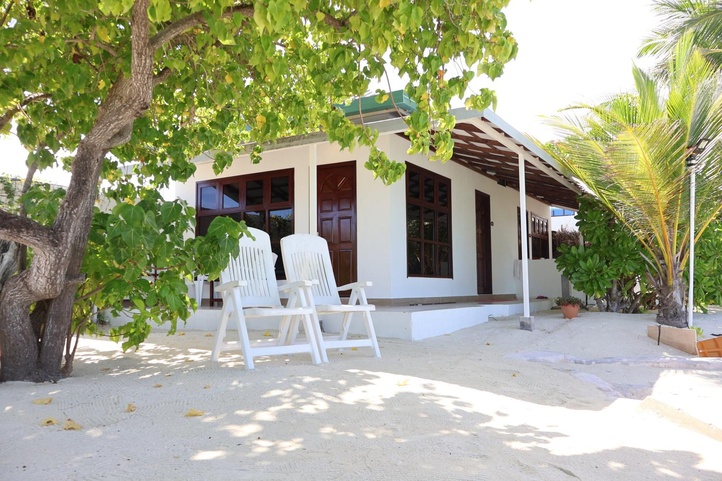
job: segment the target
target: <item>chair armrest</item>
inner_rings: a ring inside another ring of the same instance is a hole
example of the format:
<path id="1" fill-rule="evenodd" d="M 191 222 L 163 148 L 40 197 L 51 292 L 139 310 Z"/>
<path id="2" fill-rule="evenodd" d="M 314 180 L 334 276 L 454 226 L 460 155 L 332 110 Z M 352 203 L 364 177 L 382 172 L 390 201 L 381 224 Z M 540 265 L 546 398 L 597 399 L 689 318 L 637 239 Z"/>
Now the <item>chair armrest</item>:
<path id="1" fill-rule="evenodd" d="M 248 285 L 248 282 L 244 280 L 239 280 L 241 281 L 232 281 L 225 283 L 224 283 L 217 287 L 215 289 L 222 292 L 231 289 L 238 287 L 243 287 Z"/>
<path id="2" fill-rule="evenodd" d="M 374 284 L 370 281 L 361 281 L 357 282 L 351 283 L 337 287 L 338 291 L 342 291 L 351 289 L 355 289 L 359 288 L 368 287 L 372 286 Z"/>
<path id="3" fill-rule="evenodd" d="M 311 287 L 314 285 L 318 285 L 319 281 L 316 279 L 312 280 L 304 280 L 291 282 L 278 286 L 279 291 L 288 291 L 299 288 L 304 287 Z"/>

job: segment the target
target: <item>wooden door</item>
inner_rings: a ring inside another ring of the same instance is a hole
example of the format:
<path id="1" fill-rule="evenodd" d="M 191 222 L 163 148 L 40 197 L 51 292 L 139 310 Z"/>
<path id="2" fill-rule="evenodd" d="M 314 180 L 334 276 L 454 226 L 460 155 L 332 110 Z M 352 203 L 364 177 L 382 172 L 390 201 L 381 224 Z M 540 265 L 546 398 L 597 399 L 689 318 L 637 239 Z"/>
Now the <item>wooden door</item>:
<path id="1" fill-rule="evenodd" d="M 491 242 L 491 226 L 490 203 L 490 196 L 477 190 L 476 192 L 476 229 L 477 273 L 477 286 L 478 294 L 492 294 L 492 265 Z"/>
<path id="2" fill-rule="evenodd" d="M 357 280 L 356 229 L 356 166 L 354 161 L 346 163 L 319 166 L 317 170 L 318 200 L 318 231 L 328 242 L 336 282 L 340 286 Z"/>

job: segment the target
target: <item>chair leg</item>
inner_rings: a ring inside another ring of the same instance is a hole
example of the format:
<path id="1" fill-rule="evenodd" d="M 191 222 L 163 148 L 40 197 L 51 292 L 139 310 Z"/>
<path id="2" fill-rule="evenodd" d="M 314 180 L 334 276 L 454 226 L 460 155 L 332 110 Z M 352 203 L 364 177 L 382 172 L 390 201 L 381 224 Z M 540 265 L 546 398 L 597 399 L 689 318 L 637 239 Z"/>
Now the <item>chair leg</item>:
<path id="1" fill-rule="evenodd" d="M 371 315 L 369 311 L 364 311 L 363 315 L 366 326 L 367 333 L 372 345 L 374 352 L 376 358 L 381 358 L 380 348 L 379 347 L 374 327 Z"/>
<path id="2" fill-rule="evenodd" d="M 323 333 L 320 326 L 320 321 L 316 312 L 314 311 L 311 315 L 311 323 L 310 330 L 306 332 L 309 337 L 315 337 L 315 343 L 317 347 L 320 357 L 321 362 L 328 363 L 329 361 L 327 354 L 327 348 L 324 340 Z"/>
<path id="3" fill-rule="evenodd" d="M 219 355 L 222 350 L 226 334 L 227 324 L 229 319 L 232 314 L 232 306 L 231 302 L 224 302 L 221 316 L 221 320 L 216 334 L 216 338 L 214 348 L 212 352 L 211 359 L 214 363 L 218 361 Z"/>
<path id="4" fill-rule="evenodd" d="M 234 305 L 234 309 L 239 337 L 241 342 L 246 369 L 250 370 L 254 369 L 253 352 L 250 342 L 245 316 L 242 309 L 238 308 L 241 306 L 240 296 L 237 290 L 234 289 L 232 293 L 232 301 Z"/>
<path id="5" fill-rule="evenodd" d="M 303 321 L 304 329 L 306 332 L 307 341 L 308 341 L 311 347 L 311 354 L 313 362 L 316 365 L 321 363 L 323 357 L 320 350 L 315 334 L 314 325 L 314 321 L 311 314 L 303 314 Z M 322 352 L 325 354 L 325 351 Z M 328 362 L 326 358 L 326 362 Z"/>
<path id="6" fill-rule="evenodd" d="M 351 321 L 353 317 L 353 312 L 348 312 L 344 314 L 342 322 L 341 333 L 340 331 L 339 338 L 341 340 L 345 340 L 347 339 L 350 328 Z"/>
<path id="7" fill-rule="evenodd" d="M 277 345 L 291 344 L 291 331 L 296 323 L 292 319 L 293 316 L 284 316 L 281 320 L 279 327 L 279 332 L 277 341 Z"/>

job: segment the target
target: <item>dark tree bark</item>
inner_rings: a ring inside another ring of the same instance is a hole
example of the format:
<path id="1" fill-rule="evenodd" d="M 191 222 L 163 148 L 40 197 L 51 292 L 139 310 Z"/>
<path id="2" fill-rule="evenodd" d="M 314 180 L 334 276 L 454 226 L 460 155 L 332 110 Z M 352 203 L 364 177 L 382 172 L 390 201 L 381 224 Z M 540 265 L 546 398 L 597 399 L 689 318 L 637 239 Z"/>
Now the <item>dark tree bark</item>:
<path id="1" fill-rule="evenodd" d="M 0 210 L 0 229 L 4 237 L 20 242 L 33 248 L 35 255 L 29 268 L 8 280 L 0 294 L 0 351 L 3 357 L 0 367 L 0 381 L 17 380 L 45 381 L 57 379 L 70 372 L 61 372 L 64 344 L 71 321 L 72 308 L 90 228 L 102 162 L 110 149 L 129 140 L 134 121 L 148 109 L 152 97 L 153 75 L 153 50 L 150 45 L 147 11 L 149 0 L 141 0 L 134 4 L 132 16 L 132 73 L 130 78 L 120 76 L 100 108 L 94 126 L 80 143 L 73 164 L 70 185 L 53 227 L 49 228 Z M 43 325 L 39 338 L 30 319 L 30 308 L 35 302 L 49 300 L 44 321 L 36 319 Z"/>
<path id="2" fill-rule="evenodd" d="M 135 119 L 141 117 L 150 106 L 153 87 L 167 78 L 171 71 L 163 70 L 154 77 L 153 62 L 155 51 L 190 29 L 206 22 L 203 14 L 195 13 L 171 23 L 151 37 L 147 12 L 150 0 L 137 0 L 133 5 L 131 21 L 131 77 L 119 75 L 99 109 L 94 125 L 79 144 L 73 161 L 71 181 L 53 227 L 45 227 L 25 218 L 0 210 L 0 238 L 20 243 L 33 249 L 34 257 L 28 269 L 9 279 L 0 292 L 0 352 L 2 356 L 0 367 L 0 382 L 11 380 L 53 381 L 72 372 L 72 360 L 61 368 L 65 344 L 72 322 L 72 308 L 78 285 L 82 278 L 81 267 L 87 244 L 102 163 L 109 150 L 130 140 Z M 253 15 L 253 6 L 233 6 L 223 11 L 222 16 L 228 17 L 236 13 L 249 17 Z M 26 99 L 28 103 L 44 99 L 49 93 Z M 7 120 L 4 115 L 0 121 L 9 121 L 13 114 L 9 112 Z M 31 305 L 36 306 L 31 316 Z"/>
<path id="3" fill-rule="evenodd" d="M 671 287 L 664 279 L 654 279 L 658 296 L 659 307 L 657 317 L 657 322 L 661 324 L 676 327 L 688 327 L 687 318 L 687 310 L 685 304 L 685 298 L 686 284 L 676 265 L 673 270 L 673 279 Z"/>

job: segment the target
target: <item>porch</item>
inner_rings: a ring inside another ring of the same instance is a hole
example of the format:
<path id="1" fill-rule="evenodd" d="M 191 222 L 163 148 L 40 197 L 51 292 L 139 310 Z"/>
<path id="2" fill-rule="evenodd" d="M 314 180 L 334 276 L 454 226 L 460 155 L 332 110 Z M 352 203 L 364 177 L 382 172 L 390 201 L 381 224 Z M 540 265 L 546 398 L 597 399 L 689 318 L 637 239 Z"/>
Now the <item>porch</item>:
<path id="1" fill-rule="evenodd" d="M 405 299 L 386 300 L 378 299 L 370 299 L 376 306 L 373 316 L 375 329 L 379 338 L 392 338 L 417 341 L 429 338 L 448 334 L 486 322 L 492 317 L 501 317 L 513 315 L 523 316 L 525 303 L 512 295 L 497 295 L 466 298 Z M 220 320 L 221 306 L 206 306 L 207 298 L 203 304 L 188 320 L 185 325 L 179 323 L 178 330 L 204 331 L 215 332 Z M 321 316 L 322 329 L 328 332 L 338 332 L 340 328 L 340 316 Z M 249 330 L 266 330 L 278 324 L 264 319 L 248 319 Z M 550 299 L 531 299 L 530 308 L 532 313 L 552 308 Z M 126 323 L 130 319 L 122 315 L 118 318 L 111 318 L 110 323 L 114 326 Z M 354 321 L 351 327 L 351 334 L 362 334 L 355 328 L 361 328 L 361 323 Z M 152 326 L 155 331 L 168 330 L 168 323 L 160 326 Z M 405 300 L 409 303 L 401 305 Z"/>

